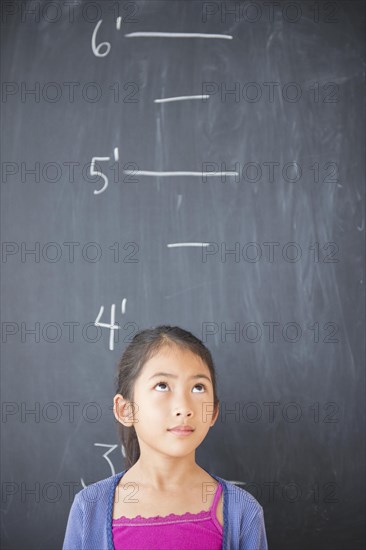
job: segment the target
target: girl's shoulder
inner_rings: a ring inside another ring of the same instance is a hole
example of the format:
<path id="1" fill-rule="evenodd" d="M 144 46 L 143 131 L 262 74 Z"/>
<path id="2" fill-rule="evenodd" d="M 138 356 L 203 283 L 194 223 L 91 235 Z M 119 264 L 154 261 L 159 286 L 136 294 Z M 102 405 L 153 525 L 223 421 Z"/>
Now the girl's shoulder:
<path id="1" fill-rule="evenodd" d="M 75 497 L 80 503 L 87 504 L 99 504 L 109 499 L 113 490 L 117 484 L 120 478 L 124 474 L 121 472 L 108 477 L 90 484 L 76 493 Z"/>
<path id="2" fill-rule="evenodd" d="M 253 495 L 244 489 L 240 488 L 233 482 L 228 481 L 222 478 L 218 478 L 222 484 L 224 493 L 224 517 L 227 527 L 227 533 L 229 533 L 228 544 L 231 549 L 231 542 L 235 548 L 254 548 L 262 550 L 268 550 L 268 544 L 267 542 L 263 508 Z M 225 503 L 225 493 L 226 495 L 226 506 Z M 236 545 L 239 540 L 239 546 Z"/>
<path id="3" fill-rule="evenodd" d="M 263 508 L 254 496 L 243 488 L 241 488 L 233 482 L 227 480 L 218 476 L 212 475 L 220 482 L 223 488 L 224 497 L 224 501 L 226 500 L 229 511 L 239 511 L 241 510 L 247 512 L 245 513 L 251 512 L 251 515 L 255 515 L 263 512 Z"/>

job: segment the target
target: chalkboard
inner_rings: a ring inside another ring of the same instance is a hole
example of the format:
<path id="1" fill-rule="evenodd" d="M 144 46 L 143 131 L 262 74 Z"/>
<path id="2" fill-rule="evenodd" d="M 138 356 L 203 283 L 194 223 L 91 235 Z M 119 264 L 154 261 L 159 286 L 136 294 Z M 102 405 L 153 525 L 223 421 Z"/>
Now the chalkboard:
<path id="1" fill-rule="evenodd" d="M 2 325 L 2 504 L 2 549 L 61 549 L 73 495 L 83 487 L 124 469 L 124 459 L 112 410 L 116 366 L 124 349 L 137 331 L 162 324 L 179 325 L 199 337 L 212 352 L 218 375 L 221 416 L 197 452 L 196 461 L 206 469 L 250 491 L 263 506 L 270 549 L 364 549 L 364 271 L 364 66 L 364 3 L 352 1 L 239 2 L 161 1 L 33 1 L 1 2 L 2 44 Z"/>

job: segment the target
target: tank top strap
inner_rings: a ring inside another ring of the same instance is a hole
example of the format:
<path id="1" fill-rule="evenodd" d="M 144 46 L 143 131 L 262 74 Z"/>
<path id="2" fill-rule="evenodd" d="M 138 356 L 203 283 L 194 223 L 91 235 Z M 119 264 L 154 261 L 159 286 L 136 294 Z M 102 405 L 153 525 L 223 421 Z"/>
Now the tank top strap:
<path id="1" fill-rule="evenodd" d="M 222 491 L 222 487 L 220 482 L 218 482 L 218 486 L 215 493 L 213 502 L 211 506 L 210 513 L 211 511 L 211 516 L 216 518 L 216 511 L 217 505 L 221 495 Z"/>

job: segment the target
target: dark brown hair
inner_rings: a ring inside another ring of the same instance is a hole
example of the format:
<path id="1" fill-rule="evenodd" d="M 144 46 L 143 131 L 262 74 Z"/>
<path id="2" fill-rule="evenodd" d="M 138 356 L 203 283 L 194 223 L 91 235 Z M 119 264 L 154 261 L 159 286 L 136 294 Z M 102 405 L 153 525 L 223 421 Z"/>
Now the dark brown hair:
<path id="1" fill-rule="evenodd" d="M 217 394 L 215 368 L 211 354 L 202 341 L 189 332 L 177 326 L 162 325 L 157 327 L 140 331 L 136 334 L 125 350 L 118 364 L 118 371 L 115 381 L 116 394 L 121 394 L 127 401 L 134 402 L 134 385 L 145 363 L 155 355 L 162 348 L 168 346 L 177 346 L 183 349 L 187 349 L 200 357 L 208 367 L 212 379 L 214 399 L 214 412 L 220 402 Z M 133 466 L 137 461 L 140 455 L 140 450 L 137 435 L 134 426 L 128 427 L 118 422 L 118 433 L 125 452 L 126 468 Z"/>

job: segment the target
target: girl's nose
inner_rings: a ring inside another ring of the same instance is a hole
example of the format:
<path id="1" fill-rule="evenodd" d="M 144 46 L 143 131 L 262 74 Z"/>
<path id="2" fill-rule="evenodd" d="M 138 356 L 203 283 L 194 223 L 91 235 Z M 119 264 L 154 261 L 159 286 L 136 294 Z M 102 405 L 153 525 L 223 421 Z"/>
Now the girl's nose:
<path id="1" fill-rule="evenodd" d="M 176 407 L 174 411 L 174 414 L 178 416 L 186 416 L 191 417 L 193 414 L 193 412 L 191 408 L 187 404 L 183 404 L 183 405 Z"/>

